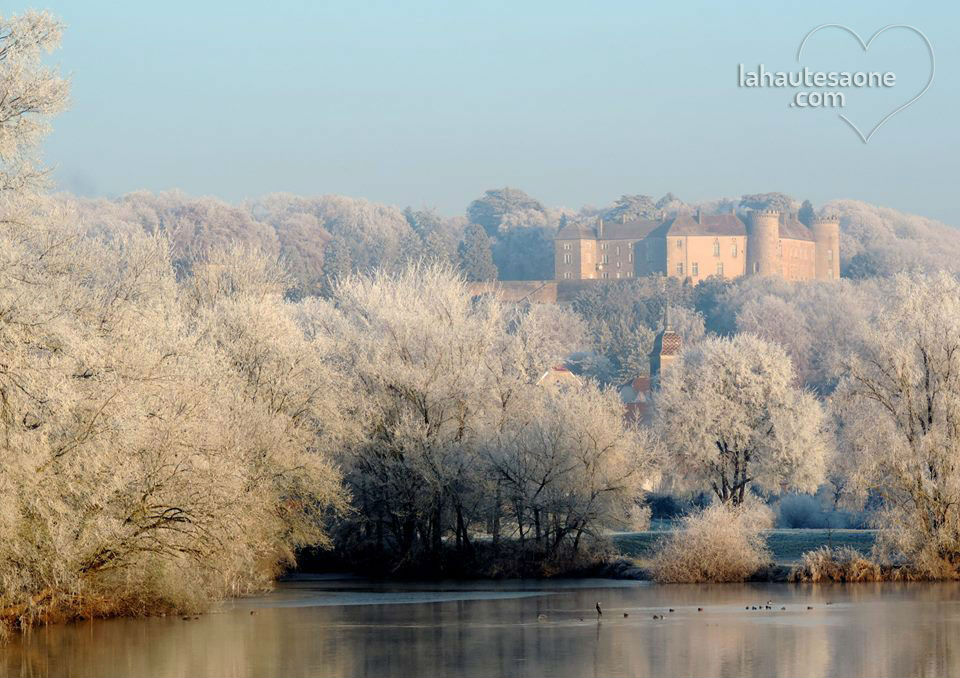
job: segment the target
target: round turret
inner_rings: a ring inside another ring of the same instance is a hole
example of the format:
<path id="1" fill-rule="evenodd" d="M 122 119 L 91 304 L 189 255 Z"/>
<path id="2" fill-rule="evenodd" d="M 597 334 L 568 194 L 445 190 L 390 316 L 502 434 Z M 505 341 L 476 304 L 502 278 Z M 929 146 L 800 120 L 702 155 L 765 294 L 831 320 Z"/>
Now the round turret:
<path id="1" fill-rule="evenodd" d="M 779 252 L 779 224 L 780 212 L 776 210 L 755 210 L 750 213 L 750 228 L 747 241 L 747 274 L 772 275 L 778 275 L 782 273 Z"/>
<path id="2" fill-rule="evenodd" d="M 835 280 L 840 278 L 839 265 L 839 218 L 831 216 L 815 217 L 811 226 L 815 242 L 815 277 L 819 280 Z"/>

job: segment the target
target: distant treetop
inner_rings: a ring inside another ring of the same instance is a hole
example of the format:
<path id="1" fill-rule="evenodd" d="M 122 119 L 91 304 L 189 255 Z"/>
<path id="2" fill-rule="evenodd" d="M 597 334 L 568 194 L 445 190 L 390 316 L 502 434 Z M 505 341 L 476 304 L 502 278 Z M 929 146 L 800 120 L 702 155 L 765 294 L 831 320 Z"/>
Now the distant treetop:
<path id="1" fill-rule="evenodd" d="M 743 209 L 761 210 L 766 209 L 777 210 L 783 212 L 792 211 L 795 203 L 793 198 L 783 193 L 775 192 L 770 193 L 752 194 L 746 194 L 742 196 L 739 206 Z"/>
<path id="2" fill-rule="evenodd" d="M 471 223 L 479 224 L 492 236 L 497 234 L 505 218 L 512 213 L 530 211 L 545 213 L 543 205 L 519 189 L 505 188 L 486 191 L 483 197 L 473 201 L 467 209 L 467 216 Z"/>

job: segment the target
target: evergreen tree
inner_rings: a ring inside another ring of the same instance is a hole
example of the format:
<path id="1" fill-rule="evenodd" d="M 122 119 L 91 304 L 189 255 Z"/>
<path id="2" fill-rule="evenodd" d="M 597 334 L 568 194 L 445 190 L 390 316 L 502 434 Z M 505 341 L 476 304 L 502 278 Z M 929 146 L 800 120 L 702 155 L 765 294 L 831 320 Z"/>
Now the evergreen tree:
<path id="1" fill-rule="evenodd" d="M 801 207 L 798 212 L 798 220 L 808 227 L 812 226 L 815 213 L 812 205 L 809 200 L 804 200 Z"/>
<path id="2" fill-rule="evenodd" d="M 493 261 L 490 239 L 481 225 L 475 224 L 469 224 L 464 232 L 464 237 L 458 248 L 459 264 L 462 271 L 468 280 L 475 281 L 495 280 L 497 276 L 497 269 Z"/>
<path id="3" fill-rule="evenodd" d="M 323 274 L 323 281 L 322 290 L 325 295 L 330 295 L 334 283 L 338 278 L 348 275 L 354 271 L 353 257 L 349 243 L 341 236 L 335 236 L 329 242 L 324 253 Z"/>

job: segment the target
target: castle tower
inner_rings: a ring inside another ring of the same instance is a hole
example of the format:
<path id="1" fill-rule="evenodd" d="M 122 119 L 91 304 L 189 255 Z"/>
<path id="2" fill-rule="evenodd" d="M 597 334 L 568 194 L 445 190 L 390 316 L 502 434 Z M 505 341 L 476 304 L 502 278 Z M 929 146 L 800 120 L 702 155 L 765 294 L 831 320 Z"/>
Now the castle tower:
<path id="1" fill-rule="evenodd" d="M 812 227 L 815 243 L 815 279 L 820 280 L 834 280 L 839 279 L 839 220 L 835 217 L 818 217 L 813 220 Z"/>
<path id="2" fill-rule="evenodd" d="M 682 348 L 682 338 L 672 327 L 670 316 L 670 308 L 668 304 L 665 312 L 664 327 L 662 331 L 656 335 L 650 357 L 650 381 L 652 390 L 659 386 L 661 376 L 674 363 Z"/>
<path id="3" fill-rule="evenodd" d="M 747 274 L 772 275 L 782 275 L 782 268 L 779 253 L 779 221 L 780 213 L 776 210 L 755 210 L 750 213 L 750 227 L 747 240 Z"/>

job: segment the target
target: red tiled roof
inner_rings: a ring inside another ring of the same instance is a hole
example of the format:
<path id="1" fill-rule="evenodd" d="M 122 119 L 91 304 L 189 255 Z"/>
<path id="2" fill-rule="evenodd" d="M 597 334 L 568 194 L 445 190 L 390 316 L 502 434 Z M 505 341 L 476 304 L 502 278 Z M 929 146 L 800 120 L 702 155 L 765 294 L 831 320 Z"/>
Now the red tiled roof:
<path id="1" fill-rule="evenodd" d="M 604 222 L 602 230 L 602 235 L 597 239 L 608 240 L 638 240 L 645 237 L 659 226 L 663 222 L 655 220 L 635 220 L 637 221 L 619 222 Z"/>
<path id="2" fill-rule="evenodd" d="M 661 225 L 662 221 L 652 220 L 636 220 L 627 222 L 609 221 L 603 221 L 602 230 L 598 228 L 598 224 L 587 225 L 582 223 L 569 223 L 556 234 L 555 239 L 559 240 L 572 239 L 627 240 L 638 240 L 642 239 L 655 229 Z"/>
<path id="3" fill-rule="evenodd" d="M 660 355 L 676 355 L 682 350 L 682 340 L 679 334 L 676 333 L 671 330 L 663 331 L 661 342 Z"/>
<path id="4" fill-rule="evenodd" d="M 725 236 L 739 236 L 746 235 L 746 226 L 735 214 L 727 213 L 716 215 L 702 215 L 698 220 L 695 216 L 688 214 L 680 214 L 664 223 L 652 231 L 651 235 L 658 237 L 690 235 Z"/>
<path id="5" fill-rule="evenodd" d="M 573 222 L 568 222 L 564 227 L 559 230 L 553 239 L 560 240 L 594 239 L 597 235 L 591 226 Z"/>

